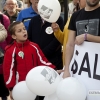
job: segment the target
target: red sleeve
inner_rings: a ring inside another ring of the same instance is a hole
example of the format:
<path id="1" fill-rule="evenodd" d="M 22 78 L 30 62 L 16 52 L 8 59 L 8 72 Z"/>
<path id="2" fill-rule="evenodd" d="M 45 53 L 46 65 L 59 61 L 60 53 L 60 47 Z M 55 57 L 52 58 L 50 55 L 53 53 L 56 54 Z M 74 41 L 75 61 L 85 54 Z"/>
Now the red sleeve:
<path id="1" fill-rule="evenodd" d="M 6 39 L 7 44 L 9 44 L 10 43 L 12 39 L 10 34 L 8 32 L 8 28 L 10 24 L 10 20 L 9 20 L 8 16 L 7 16 L 3 14 L 3 20 L 4 26 L 7 31 L 8 35 Z"/>
<path id="2" fill-rule="evenodd" d="M 57 68 L 50 62 L 49 62 L 45 56 L 42 51 L 37 44 L 36 46 L 35 44 L 35 48 L 37 52 L 38 64 L 39 65 L 43 65 L 48 66 L 54 69 Z"/>
<path id="3" fill-rule="evenodd" d="M 3 66 L 3 71 L 5 83 L 7 88 L 11 88 L 15 86 L 14 85 L 16 84 L 16 77 L 15 72 L 14 59 L 14 54 L 12 54 L 10 50 L 7 50 L 5 53 L 4 57 Z"/>

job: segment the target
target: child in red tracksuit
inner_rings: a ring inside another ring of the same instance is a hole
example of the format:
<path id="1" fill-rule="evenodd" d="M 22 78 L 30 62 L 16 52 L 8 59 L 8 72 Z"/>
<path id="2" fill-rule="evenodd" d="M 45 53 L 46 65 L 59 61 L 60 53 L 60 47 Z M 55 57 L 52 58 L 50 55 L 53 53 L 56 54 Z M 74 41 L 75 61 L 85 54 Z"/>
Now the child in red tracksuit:
<path id="1" fill-rule="evenodd" d="M 23 23 L 21 22 L 15 22 L 10 25 L 8 30 L 14 40 L 14 42 L 6 47 L 5 52 L 4 60 L 3 65 L 4 77 L 7 88 L 11 91 L 15 85 L 17 80 L 17 82 L 19 82 L 25 80 L 27 73 L 33 68 L 37 66 L 42 65 L 48 66 L 52 68 L 55 68 L 55 66 L 50 63 L 46 58 L 37 44 L 29 41 L 30 40 L 27 40 L 28 37 L 27 32 Z"/>

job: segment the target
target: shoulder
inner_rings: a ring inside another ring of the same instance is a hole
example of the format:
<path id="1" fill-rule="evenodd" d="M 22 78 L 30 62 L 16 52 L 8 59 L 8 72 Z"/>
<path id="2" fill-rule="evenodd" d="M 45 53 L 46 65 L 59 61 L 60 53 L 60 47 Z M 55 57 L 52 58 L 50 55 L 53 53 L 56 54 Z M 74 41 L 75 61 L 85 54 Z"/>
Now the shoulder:
<path id="1" fill-rule="evenodd" d="M 80 9 L 82 10 L 77 11 L 72 14 L 71 19 L 75 20 L 76 18 L 83 14 L 84 10 L 85 9 Z"/>
<path id="2" fill-rule="evenodd" d="M 79 10 L 73 13 L 72 16 L 77 16 L 85 11 L 83 10 L 85 9 L 80 9 L 82 10 Z"/>
<path id="3" fill-rule="evenodd" d="M 28 43 L 33 47 L 37 47 L 38 49 L 39 45 L 33 42 Z"/>
<path id="4" fill-rule="evenodd" d="M 35 15 L 37 16 L 32 17 L 32 20 L 41 19 L 40 15 Z"/>
<path id="5" fill-rule="evenodd" d="M 34 16 L 33 16 L 31 20 L 32 23 L 35 22 L 37 23 L 37 21 L 41 20 L 41 17 L 38 15 Z"/>
<path id="6" fill-rule="evenodd" d="M 30 9 L 32 9 L 31 5 L 30 7 L 24 9 L 19 12 L 22 13 L 32 10 Z"/>
<path id="7" fill-rule="evenodd" d="M 57 24 L 61 26 L 62 25 L 64 24 L 63 18 L 60 16 L 56 22 Z"/>
<path id="8" fill-rule="evenodd" d="M 4 18 L 8 18 L 8 17 L 6 14 L 2 14 L 2 15 Z"/>
<path id="9" fill-rule="evenodd" d="M 11 51 L 14 47 L 14 43 L 12 43 L 10 44 L 5 47 L 5 51 Z"/>
<path id="10" fill-rule="evenodd" d="M 9 22 L 9 19 L 7 15 L 6 14 L 2 14 L 4 20 L 8 20 Z"/>

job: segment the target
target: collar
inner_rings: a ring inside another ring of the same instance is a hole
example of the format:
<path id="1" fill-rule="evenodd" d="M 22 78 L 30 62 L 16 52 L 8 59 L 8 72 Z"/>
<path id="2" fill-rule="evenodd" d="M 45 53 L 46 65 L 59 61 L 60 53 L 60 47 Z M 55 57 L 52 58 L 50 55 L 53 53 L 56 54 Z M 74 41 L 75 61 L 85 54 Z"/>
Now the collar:
<path id="1" fill-rule="evenodd" d="M 9 16 L 9 15 L 6 10 L 5 14 L 10 17 L 17 17 L 19 12 L 17 10 L 16 12 L 13 16 Z"/>
<path id="2" fill-rule="evenodd" d="M 32 7 L 31 5 L 29 8 L 29 12 L 32 14 L 37 14 Z"/>
<path id="3" fill-rule="evenodd" d="M 14 40 L 14 44 L 17 46 L 15 47 L 19 46 L 17 47 L 22 47 L 22 45 L 25 46 L 29 44 L 29 40 L 27 40 L 23 43 L 19 43 L 15 41 Z"/>

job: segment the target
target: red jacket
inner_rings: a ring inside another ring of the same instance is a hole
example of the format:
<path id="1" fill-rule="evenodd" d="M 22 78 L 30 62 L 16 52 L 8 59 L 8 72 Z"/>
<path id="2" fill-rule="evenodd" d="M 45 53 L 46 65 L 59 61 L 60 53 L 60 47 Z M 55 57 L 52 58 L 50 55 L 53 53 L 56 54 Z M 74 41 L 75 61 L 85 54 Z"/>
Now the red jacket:
<path id="1" fill-rule="evenodd" d="M 5 53 L 3 65 L 4 77 L 7 88 L 11 88 L 15 86 L 13 85 L 15 85 L 17 80 L 17 82 L 25 80 L 27 73 L 33 68 L 37 66 L 42 65 L 48 66 L 54 68 L 56 67 L 49 62 L 48 61 L 40 49 L 38 45 L 34 43 L 27 40 L 25 43 L 21 44 L 18 43 L 14 41 L 14 43 L 6 47 L 6 51 Z M 21 56 L 20 58 L 18 54 L 20 52 L 18 51 L 23 51 L 24 53 L 24 57 L 23 60 Z"/>

